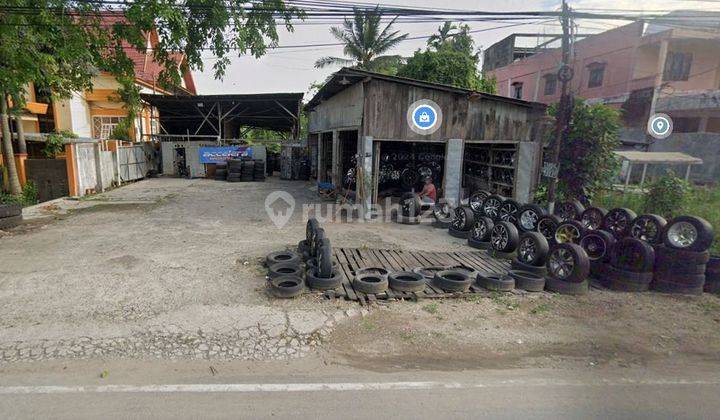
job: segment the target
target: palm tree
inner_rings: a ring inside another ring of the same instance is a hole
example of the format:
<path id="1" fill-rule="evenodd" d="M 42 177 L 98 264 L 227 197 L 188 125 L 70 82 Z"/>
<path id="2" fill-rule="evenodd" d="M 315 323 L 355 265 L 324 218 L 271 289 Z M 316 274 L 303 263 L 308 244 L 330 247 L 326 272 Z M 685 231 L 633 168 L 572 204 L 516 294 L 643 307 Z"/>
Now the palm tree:
<path id="1" fill-rule="evenodd" d="M 384 29 L 380 29 L 382 15 L 377 6 L 374 10 L 362 10 L 355 8 L 353 20 L 346 19 L 342 27 L 332 27 L 330 31 L 333 36 L 345 44 L 343 53 L 350 58 L 332 57 L 324 57 L 316 60 L 315 67 L 322 68 L 331 65 L 349 66 L 370 71 L 385 71 L 395 68 L 402 62 L 403 58 L 398 55 L 382 55 L 396 46 L 406 38 L 408 34 L 399 35 L 399 31 L 392 31 L 392 26 L 397 17 L 387 24 Z"/>
<path id="2" fill-rule="evenodd" d="M 438 27 L 438 34 L 435 34 L 430 37 L 427 42 L 427 45 L 433 47 L 437 49 L 441 48 L 445 43 L 453 37 L 450 32 L 459 28 L 450 21 L 446 21 L 442 27 Z"/>

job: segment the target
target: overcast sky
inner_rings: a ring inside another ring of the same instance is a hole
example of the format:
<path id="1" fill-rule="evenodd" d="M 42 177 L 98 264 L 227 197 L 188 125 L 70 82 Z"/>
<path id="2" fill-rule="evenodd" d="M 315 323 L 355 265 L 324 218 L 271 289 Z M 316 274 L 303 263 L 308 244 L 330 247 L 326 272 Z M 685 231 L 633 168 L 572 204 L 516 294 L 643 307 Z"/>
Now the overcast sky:
<path id="1" fill-rule="evenodd" d="M 233 58 L 224 80 L 215 80 L 211 71 L 213 60 L 210 55 L 205 59 L 206 67 L 205 72 L 193 72 L 199 94 L 282 92 L 307 92 L 311 83 L 322 81 L 338 68 L 315 69 L 313 63 L 321 56 L 342 56 L 342 46 L 329 47 L 319 47 L 291 50 L 270 50 L 267 55 L 259 59 L 247 56 Z M 446 8 L 483 11 L 514 11 L 559 10 L 561 1 L 528 0 L 493 1 L 465 0 L 442 2 L 435 0 L 381 0 L 382 5 L 399 5 L 420 8 Z M 672 1 L 650 0 L 570 0 L 570 6 L 579 9 L 628 9 L 634 12 L 677 9 L 720 9 L 720 3 L 686 0 Z M 338 25 L 298 24 L 291 33 L 279 28 L 281 45 L 315 44 L 338 42 L 329 34 L 329 27 Z M 527 25 L 490 30 L 472 35 L 477 47 L 486 47 L 515 32 L 557 33 L 561 30 L 558 21 L 540 25 Z M 440 23 L 403 23 L 395 25 L 396 29 L 411 36 L 429 36 L 436 31 Z M 624 23 L 617 21 L 578 21 L 579 33 L 595 33 Z M 390 53 L 408 56 L 426 45 L 426 39 L 407 40 Z M 480 22 L 470 22 L 471 30 L 492 28 L 514 23 Z"/>

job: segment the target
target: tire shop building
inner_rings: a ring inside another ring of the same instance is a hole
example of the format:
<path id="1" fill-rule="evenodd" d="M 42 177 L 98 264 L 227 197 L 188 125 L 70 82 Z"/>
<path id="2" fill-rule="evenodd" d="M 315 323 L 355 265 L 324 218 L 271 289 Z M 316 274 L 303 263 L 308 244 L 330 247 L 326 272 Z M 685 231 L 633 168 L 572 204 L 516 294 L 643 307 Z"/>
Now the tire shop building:
<path id="1" fill-rule="evenodd" d="M 398 196 L 407 191 L 422 189 L 422 177 L 431 176 L 438 190 L 438 196 L 457 203 L 479 188 L 524 202 L 529 202 L 538 181 L 542 157 L 542 126 L 545 114 L 545 105 L 448 86 L 347 68 L 343 68 L 332 76 L 307 105 L 309 112 L 309 144 L 313 159 L 313 173 L 320 182 L 329 182 L 356 191 L 358 199 L 368 205 L 378 202 L 379 197 Z"/>

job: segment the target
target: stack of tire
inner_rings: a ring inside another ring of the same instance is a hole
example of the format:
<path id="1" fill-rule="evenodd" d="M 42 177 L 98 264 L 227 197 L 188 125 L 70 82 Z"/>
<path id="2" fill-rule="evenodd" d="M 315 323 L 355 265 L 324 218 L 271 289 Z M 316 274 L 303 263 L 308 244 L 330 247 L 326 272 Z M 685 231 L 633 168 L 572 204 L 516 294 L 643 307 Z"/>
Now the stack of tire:
<path id="1" fill-rule="evenodd" d="M 219 164 L 216 167 L 214 177 L 215 180 L 221 180 L 223 181 L 227 179 L 228 175 L 227 169 L 227 165 L 223 165 Z"/>
<path id="2" fill-rule="evenodd" d="M 253 161 L 254 162 L 253 171 L 253 180 L 256 181 L 261 181 L 261 182 L 265 181 L 266 176 L 265 171 L 265 161 L 263 160 L 258 159 Z"/>
<path id="3" fill-rule="evenodd" d="M 704 291 L 707 293 L 720 294 L 720 256 L 711 256 L 706 266 Z"/>
<path id="4" fill-rule="evenodd" d="M 545 286 L 547 290 L 557 292 L 562 294 L 579 295 L 587 294 L 589 288 L 588 278 L 590 270 L 590 264 L 588 256 L 584 249 L 579 245 L 572 243 L 562 243 L 554 246 L 551 250 L 548 256 L 546 265 L 547 273 Z"/>
<path id="5" fill-rule="evenodd" d="M 340 286 L 344 278 L 336 263 L 334 263 L 332 255 L 332 247 L 329 238 L 326 238 L 324 229 L 320 227 L 319 222 L 314 218 L 310 218 L 306 224 L 306 236 L 305 243 L 301 242 L 299 245 L 302 249 L 303 256 L 307 255 L 307 261 L 315 260 L 308 265 L 306 273 L 306 280 L 308 287 L 318 290 L 333 290 Z"/>
<path id="6" fill-rule="evenodd" d="M 265 261 L 268 271 L 268 277 L 270 293 L 279 298 L 290 298 L 298 296 L 304 291 L 304 284 L 302 276 L 301 259 L 299 255 L 291 251 L 280 251 L 268 254 Z"/>
<path id="7" fill-rule="evenodd" d="M 240 182 L 242 177 L 243 160 L 239 159 L 231 159 L 227 161 L 227 182 Z"/>
<path id="8" fill-rule="evenodd" d="M 255 168 L 255 164 L 253 160 L 246 159 L 242 161 L 241 167 L 240 180 L 243 182 L 250 182 L 254 180 Z"/>
<path id="9" fill-rule="evenodd" d="M 632 292 L 641 292 L 649 290 L 650 285 L 653 279 L 653 271 L 655 260 L 655 250 L 650 244 L 642 240 L 630 237 L 627 237 L 615 243 L 611 251 L 610 264 L 605 272 L 604 281 L 603 285 L 612 290 Z"/>
<path id="10" fill-rule="evenodd" d="M 709 249 L 714 239 L 713 227 L 704 219 L 693 216 L 679 216 L 669 221 L 662 233 L 662 244 L 656 247 L 655 271 L 652 288 L 657 291 L 667 293 L 702 294 L 705 285 L 707 265 L 710 261 Z"/>
<path id="11" fill-rule="evenodd" d="M 524 232 L 520 237 L 516 257 L 512 259 L 510 275 L 515 281 L 515 287 L 521 289 L 532 292 L 543 291 L 546 282 L 545 277 L 547 275 L 546 262 L 550 249 L 549 245 L 545 237 L 541 234 L 537 232 Z"/>
<path id="12" fill-rule="evenodd" d="M 0 204 L 0 230 L 6 230 L 16 226 L 21 223 L 23 219 L 22 214 L 22 206 L 15 204 Z"/>

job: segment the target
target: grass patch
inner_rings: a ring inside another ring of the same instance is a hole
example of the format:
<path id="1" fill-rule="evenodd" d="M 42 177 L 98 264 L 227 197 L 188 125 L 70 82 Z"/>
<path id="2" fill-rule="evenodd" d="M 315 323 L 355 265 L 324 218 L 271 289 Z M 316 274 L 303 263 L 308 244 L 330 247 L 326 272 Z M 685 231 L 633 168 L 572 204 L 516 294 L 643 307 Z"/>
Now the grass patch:
<path id="1" fill-rule="evenodd" d="M 500 292 L 493 292 L 490 297 L 491 300 L 498 305 L 503 307 L 511 311 L 516 310 L 520 306 L 518 302 L 510 298 L 507 294 Z"/>
<path id="2" fill-rule="evenodd" d="M 370 332 L 377 330 L 378 326 L 370 321 L 366 319 L 364 319 L 361 323 L 362 328 L 367 331 Z"/>
<path id="3" fill-rule="evenodd" d="M 479 302 L 481 299 L 483 297 L 479 294 L 470 294 L 465 297 L 465 299 L 466 301 L 471 302 Z"/>
<path id="4" fill-rule="evenodd" d="M 532 314 L 541 314 L 547 312 L 551 309 L 551 306 L 547 303 L 541 303 L 534 307 L 529 311 Z"/>
<path id="5" fill-rule="evenodd" d="M 682 214 L 692 215 L 704 218 L 713 225 L 716 231 L 720 229 L 720 187 L 711 187 L 695 186 L 691 188 L 689 197 L 683 205 L 681 211 Z M 610 209 L 618 207 L 624 207 L 629 208 L 636 212 L 638 215 L 643 213 L 643 194 L 638 192 L 604 191 L 596 196 L 593 200 L 593 205 Z M 720 254 L 720 239 L 716 238 L 711 248 L 711 252 L 715 254 Z"/>
<path id="6" fill-rule="evenodd" d="M 702 302 L 698 303 L 699 310 L 700 309 L 707 315 L 712 314 L 716 314 L 720 312 L 720 304 L 719 304 L 715 302 Z"/>
<path id="7" fill-rule="evenodd" d="M 407 331 L 403 331 L 399 333 L 399 337 L 404 340 L 406 341 L 410 341 L 414 339 L 415 338 L 415 334 L 413 332 Z"/>
<path id="8" fill-rule="evenodd" d="M 430 304 L 425 305 L 421 308 L 425 311 L 431 314 L 436 314 L 438 311 L 438 304 L 436 303 L 432 303 Z"/>

